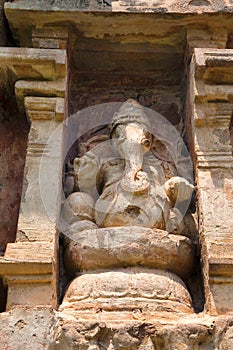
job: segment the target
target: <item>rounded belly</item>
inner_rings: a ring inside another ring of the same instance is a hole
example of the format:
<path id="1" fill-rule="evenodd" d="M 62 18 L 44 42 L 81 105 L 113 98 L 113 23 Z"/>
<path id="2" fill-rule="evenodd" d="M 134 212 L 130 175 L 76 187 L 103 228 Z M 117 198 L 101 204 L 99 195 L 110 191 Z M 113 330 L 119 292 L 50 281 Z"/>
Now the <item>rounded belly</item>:
<path id="1" fill-rule="evenodd" d="M 166 204 L 165 197 L 163 198 L 150 190 L 148 193 L 138 194 L 134 194 L 122 191 L 114 191 L 109 188 L 104 191 L 97 201 L 95 207 L 95 218 L 96 222 L 99 227 L 105 227 L 124 226 L 135 225 L 144 227 L 165 229 L 164 218 L 164 208 Z"/>

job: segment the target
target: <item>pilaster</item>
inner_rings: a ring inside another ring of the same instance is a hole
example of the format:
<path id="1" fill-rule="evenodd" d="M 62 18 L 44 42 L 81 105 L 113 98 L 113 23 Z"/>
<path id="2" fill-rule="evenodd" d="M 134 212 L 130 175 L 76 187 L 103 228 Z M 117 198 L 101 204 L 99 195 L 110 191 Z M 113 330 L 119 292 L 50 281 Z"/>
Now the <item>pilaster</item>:
<path id="1" fill-rule="evenodd" d="M 2 48 L 0 55 L 1 68 L 4 72 L 1 84 L 9 89 L 14 89 L 18 105 L 18 113 L 24 113 L 29 120 L 30 126 L 26 159 L 24 173 L 24 180 L 18 224 L 18 229 L 15 243 L 8 244 L 5 254 L 0 261 L 0 273 L 8 287 L 7 309 L 17 305 L 26 305 L 30 306 L 45 305 L 56 306 L 57 258 L 58 243 L 57 228 L 57 223 L 60 200 L 63 155 L 62 140 L 63 129 L 62 124 L 65 112 L 66 70 L 66 52 L 62 50 L 50 49 Z"/>
<path id="2" fill-rule="evenodd" d="M 190 78 L 189 95 L 190 107 L 186 114 L 190 124 L 193 143 L 193 157 L 195 161 L 198 193 L 199 228 L 202 251 L 205 290 L 207 303 L 206 307 L 211 312 L 223 313 L 233 310 L 232 298 L 233 294 L 233 240 L 232 236 L 233 220 L 232 212 L 233 208 L 233 164 L 232 147 L 229 128 L 232 122 L 233 98 L 233 50 L 207 49 L 195 49 L 190 67 Z"/>

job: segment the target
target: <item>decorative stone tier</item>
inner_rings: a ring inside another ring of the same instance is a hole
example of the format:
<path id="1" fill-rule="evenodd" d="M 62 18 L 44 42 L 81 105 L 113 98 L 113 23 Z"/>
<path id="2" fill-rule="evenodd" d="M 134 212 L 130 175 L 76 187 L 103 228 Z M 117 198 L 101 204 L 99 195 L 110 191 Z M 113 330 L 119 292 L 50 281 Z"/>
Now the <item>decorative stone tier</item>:
<path id="1" fill-rule="evenodd" d="M 66 239 L 67 245 L 65 251 L 65 263 L 68 271 L 77 271 L 126 266 L 141 266 L 159 269 L 166 269 L 182 277 L 186 276 L 190 273 L 193 264 L 195 249 L 194 245 L 189 238 L 179 235 L 169 234 L 165 231 L 135 226 L 125 227 L 116 227 L 84 230 L 79 233 L 78 226 L 78 221 L 75 225 L 73 233 L 71 225 L 70 235 Z"/>
<path id="2" fill-rule="evenodd" d="M 77 319 L 94 319 L 98 320 L 103 319 L 135 319 L 135 314 L 139 313 L 140 316 L 147 317 L 157 312 L 193 313 L 190 296 L 184 284 L 180 278 L 173 274 L 168 272 L 154 269 L 132 268 L 126 268 L 113 271 L 100 271 L 88 272 L 76 278 L 69 286 L 60 309 L 60 311 L 72 311 Z"/>

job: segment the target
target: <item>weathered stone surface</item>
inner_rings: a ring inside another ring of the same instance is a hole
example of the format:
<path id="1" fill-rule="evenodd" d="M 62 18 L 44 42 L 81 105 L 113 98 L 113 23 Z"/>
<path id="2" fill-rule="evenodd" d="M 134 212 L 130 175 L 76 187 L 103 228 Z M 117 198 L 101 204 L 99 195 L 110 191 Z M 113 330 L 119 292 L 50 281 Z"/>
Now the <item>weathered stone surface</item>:
<path id="1" fill-rule="evenodd" d="M 184 144 L 181 151 L 179 135 L 173 146 L 177 152 L 173 159 L 165 148 L 155 143 L 168 144 L 171 137 L 166 137 L 170 126 L 165 129 L 165 121 L 155 117 L 156 130 L 166 134 L 164 138 L 153 133 L 152 124 L 146 112 L 135 100 L 130 99 L 121 105 L 111 118 L 109 126 L 110 139 L 106 141 L 104 136 L 95 135 L 84 143 L 79 145 L 79 149 L 83 149 L 81 156 L 73 160 L 74 184 L 74 191 L 65 201 L 62 212 L 62 231 L 65 236 L 65 266 L 68 272 L 74 274 L 82 269 L 83 275 L 75 279 L 69 287 L 62 304 L 62 310 L 72 310 L 76 317 L 86 318 L 86 314 L 97 308 L 109 313 L 120 313 L 121 317 L 131 318 L 136 308 L 140 308 L 144 314 L 161 311 L 182 312 L 192 312 L 191 299 L 188 292 L 179 277 L 166 271 L 172 271 L 183 277 L 191 273 L 194 255 L 194 246 L 190 239 L 168 234 L 183 234 L 182 218 L 186 215 L 177 208 L 185 202 L 189 203 L 194 186 L 188 181 L 191 167 L 184 155 Z M 128 266 L 140 266 L 140 269 L 129 269 Z M 157 268 L 162 270 L 148 270 L 141 267 Z M 182 177 L 181 169 L 185 170 L 186 178 Z M 128 267 L 124 270 L 117 270 L 118 267 Z M 90 227 L 85 228 L 89 219 Z M 96 223 L 96 229 L 90 229 Z M 100 313 L 100 317 L 105 318 L 104 314 Z"/>
<path id="2" fill-rule="evenodd" d="M 112 228 L 77 231 L 65 238 L 68 243 L 65 249 L 65 255 L 64 259 L 67 270 L 72 272 L 102 268 L 118 267 L 123 266 L 142 266 L 168 270 L 182 277 L 186 276 L 191 272 L 192 268 L 195 249 L 191 240 L 183 236 L 169 234 L 163 231 L 147 229 L 142 227 L 133 226 L 131 227 L 118 227 Z"/>
<path id="3" fill-rule="evenodd" d="M 24 306 L 51 305 L 56 306 L 56 290 L 53 283 L 53 274 L 55 273 L 54 258 L 54 244 L 45 242 L 18 242 L 14 243 L 8 244 L 4 257 L 0 258 L 0 275 L 4 276 L 4 282 L 8 289 L 6 308 L 8 310 L 17 305 Z"/>
<path id="4" fill-rule="evenodd" d="M 29 82 L 34 81 L 34 85 L 36 85 L 36 81 L 56 81 L 60 79 L 64 80 L 65 76 L 66 68 L 65 66 L 66 62 L 66 56 L 64 50 L 44 50 L 40 51 L 39 49 L 25 48 L 6 47 L 1 49 L 0 55 L 1 67 L 2 73 L 0 82 L 1 86 L 7 86 L 11 84 L 14 84 L 18 81 L 24 80 L 28 80 Z M 30 96 L 29 94 L 26 96 Z M 64 91 L 63 94 L 64 97 Z"/>
<path id="5" fill-rule="evenodd" d="M 182 81 L 183 61 L 183 51 L 185 46 L 186 38 L 190 30 L 194 32 L 193 45 L 200 47 L 225 47 L 228 33 L 231 29 L 231 19 L 223 13 L 218 13 L 218 21 L 205 13 L 199 15 L 195 13 L 194 17 L 173 15 L 169 12 L 165 13 L 143 15 L 132 13 L 114 16 L 80 12 L 62 9 L 59 10 L 58 3 L 38 2 L 43 9 L 36 11 L 29 11 L 32 4 L 27 1 L 27 5 L 23 7 L 17 1 L 6 5 L 5 11 L 12 29 L 15 39 L 20 41 L 22 46 L 31 46 L 31 38 L 23 33 L 29 33 L 32 27 L 38 32 L 38 36 L 32 34 L 40 47 L 59 45 L 58 41 L 52 37 L 58 28 L 58 21 L 61 25 L 62 30 L 67 31 L 67 22 L 72 23 L 72 28 L 69 42 L 72 48 L 71 61 L 72 66 L 71 73 L 72 84 L 69 103 L 71 113 L 91 105 L 113 101 L 124 101 L 129 98 L 135 98 L 141 103 L 161 113 L 182 131 L 182 103 L 183 99 L 182 92 L 184 85 Z M 173 5 L 178 9 L 186 6 L 182 0 L 182 6 L 176 1 Z M 45 10 L 47 6 L 54 7 L 55 14 Z M 42 32 L 47 33 L 47 42 L 41 38 Z M 61 5 L 70 8 L 74 2 Z M 156 2 L 158 10 L 162 2 Z M 194 10 L 201 6 L 193 6 Z M 195 35 L 199 30 L 200 36 Z M 226 39 L 223 44 L 223 35 Z M 137 67 L 137 72 L 135 75 L 135 67 Z"/>
<path id="6" fill-rule="evenodd" d="M 180 349 L 195 350 L 198 348 L 202 350 L 231 350 L 233 345 L 232 338 L 232 317 L 228 316 L 216 317 L 192 315 L 179 316 L 179 320 L 172 321 L 169 317 L 148 322 L 144 321 L 140 322 L 136 321 L 122 321 L 100 322 L 91 320 L 87 321 L 76 320 L 69 315 L 61 312 L 55 313 L 48 308 L 19 308 L 6 313 L 0 314 L 0 326 L 1 330 L 0 343 L 2 349 L 17 350 L 25 349 L 46 350 L 52 349 L 61 350 L 67 349 L 72 350 L 104 349 L 115 350 L 134 350 L 138 349 L 155 350 L 169 350 Z"/>
<path id="7" fill-rule="evenodd" d="M 218 342 L 219 346 L 219 350 L 229 350 L 231 349 L 233 345 L 232 336 L 233 328 L 232 330 L 232 325 L 231 323 L 224 327 L 226 329 L 221 330 L 219 333 L 219 340 Z"/>
<path id="8" fill-rule="evenodd" d="M 56 227 L 56 209 L 61 172 L 61 161 L 62 153 L 57 138 L 46 150 L 46 145 L 52 133 L 60 123 L 64 116 L 64 98 L 65 92 L 64 83 L 66 76 L 66 56 L 65 51 L 28 49 L 16 48 L 5 48 L 1 50 L 0 57 L 2 73 L 0 83 L 1 87 L 12 91 L 17 84 L 16 93 L 18 100 L 18 114 L 23 116 L 26 111 L 27 117 L 31 120 L 24 175 L 24 184 L 21 199 L 20 215 L 18 221 L 18 233 L 16 243 L 8 247 L 0 262 L 0 270 L 5 282 L 8 286 L 8 293 L 7 308 L 17 305 L 56 305 L 56 280 L 57 267 L 56 263 L 57 257 L 56 252 L 57 248 Z M 47 187 L 46 192 L 48 202 L 46 207 L 46 201 L 43 197 L 42 189 L 47 186 L 40 183 L 47 184 L 52 192 L 48 195 L 49 191 Z M 42 161 L 50 158 L 50 168 Z M 44 97 L 30 98 L 36 93 Z M 63 91 L 60 95 L 61 79 L 63 83 Z M 56 93 L 56 80 L 60 81 Z M 51 89 L 55 91 L 50 99 Z M 58 139 L 62 131 L 60 127 L 60 133 L 56 135 Z M 55 169 L 55 175 L 52 179 L 52 173 Z M 42 158 L 45 151 L 46 156 Z M 9 237 L 8 242 L 13 239 Z M 48 81 L 52 82 L 51 87 Z M 24 243 L 20 244 L 21 239 Z"/>
<path id="9" fill-rule="evenodd" d="M 53 329 L 54 315 L 52 310 L 44 307 L 45 308 L 37 308 L 33 309 L 29 308 L 22 308 L 16 309 L 0 314 L 0 343 L 1 349 L 15 350 L 19 350 L 23 349 L 28 350 L 34 349 L 36 350 L 49 349 L 53 341 Z"/>
<path id="10" fill-rule="evenodd" d="M 97 14 L 80 13 L 79 9 L 110 9 L 109 3 L 98 4 L 93 1 L 64 1 L 56 0 L 38 1 L 19 0 L 6 5 L 6 12 L 15 38 L 20 38 L 20 45 L 50 48 L 66 47 L 66 38 L 57 29 L 49 33 L 47 26 L 67 25 L 67 19 L 72 26 L 73 36 L 70 41 L 71 67 L 70 112 L 99 102 L 122 101 L 134 97 L 143 104 L 163 113 L 183 133 L 182 123 L 184 75 L 182 62 L 185 46 L 190 55 L 194 47 L 232 48 L 232 1 L 193 0 L 189 1 L 149 1 L 145 4 L 137 1 L 133 2 L 113 1 L 112 10 L 158 12 L 152 15 L 128 14 L 109 16 Z M 196 153 L 198 168 L 199 205 L 202 251 L 202 257 L 207 304 L 209 311 L 211 298 L 219 313 L 232 310 L 230 298 L 232 282 L 232 245 L 230 225 L 232 215 L 231 196 L 232 192 L 231 175 L 232 156 L 228 129 L 231 124 L 232 104 L 232 74 L 231 59 L 226 51 L 222 54 L 211 52 L 198 66 L 196 73 L 196 97 L 194 114 L 199 116 L 194 122 L 194 138 L 199 147 Z M 101 314 L 103 310 L 96 309 L 87 314 L 87 321 L 82 323 L 70 313 L 59 313 L 59 326 L 55 333 L 56 344 L 51 345 L 46 333 L 49 328 L 48 323 L 41 327 L 40 335 L 36 339 L 32 329 L 38 313 L 30 321 L 31 325 L 19 331 L 20 337 L 15 338 L 14 333 L 8 336 L 11 328 L 4 318 L 2 329 L 8 328 L 3 335 L 3 348 L 15 349 L 46 348 L 92 350 L 114 349 L 125 350 L 143 349 L 170 350 L 184 349 L 191 350 L 221 350 L 232 349 L 232 317 L 210 317 L 205 314 L 191 315 L 185 319 L 172 313 L 161 316 L 161 322 L 154 319 L 160 315 L 156 312 L 150 315 L 155 321 L 146 323 L 140 309 L 134 312 L 135 323 L 123 323 L 118 312 L 113 316 L 119 320 L 118 324 L 90 321 L 90 315 Z M 37 122 L 46 117 L 53 118 L 58 112 L 58 117 L 64 113 L 57 98 L 64 98 L 63 92 L 58 83 L 43 81 L 35 85 L 29 81 L 16 82 L 19 105 L 22 111 L 26 107 L 28 116 L 35 122 L 33 128 L 35 132 L 39 129 Z M 47 267 L 40 251 L 31 262 L 24 263 L 22 254 L 17 262 L 4 262 L 5 268 L 18 269 L 23 272 L 35 269 L 37 273 L 29 277 L 27 282 L 31 284 L 31 291 L 21 279 L 12 275 L 11 282 L 17 281 L 14 297 L 26 304 L 39 292 L 38 286 L 51 275 L 38 278 L 38 270 Z M 21 66 L 21 57 L 10 71 L 12 79 L 17 75 L 27 79 L 25 72 L 29 71 L 33 79 L 48 78 L 53 68 L 49 65 L 41 76 L 39 66 L 30 65 L 30 69 Z M 22 241 L 46 240 L 47 227 L 41 225 L 40 229 L 26 232 L 22 229 L 17 238 L 18 242 Z M 99 247 L 96 238 L 93 243 L 88 235 L 84 240 L 88 252 Z M 41 288 L 40 303 L 52 291 Z M 31 144 L 29 150 L 31 155 L 42 150 Z M 9 188 L 13 180 L 3 178 L 5 189 Z M 13 209 L 4 219 L 9 228 L 8 217 L 12 217 Z M 83 229 L 88 222 L 83 222 L 79 228 Z M 18 254 L 10 248 L 12 257 Z M 79 250 L 85 254 L 85 245 Z M 37 100 L 30 97 L 35 95 L 39 96 Z M 146 249 L 151 248 L 146 240 Z M 43 263 L 36 263 L 38 257 Z M 30 11 L 37 7 L 40 11 Z M 28 313 L 35 314 L 33 308 Z M 39 216 L 33 220 L 41 221 Z M 4 202 L 8 195 L 5 191 Z M 221 206 L 221 212 L 215 209 Z M 43 96 L 36 95 L 42 91 Z"/>
<path id="11" fill-rule="evenodd" d="M 193 53 L 194 48 L 198 47 L 199 48 L 218 48 L 225 49 L 227 44 L 229 34 L 227 29 L 223 27 L 223 28 L 216 31 L 214 30 L 212 31 L 210 27 L 207 31 L 207 29 L 203 29 L 202 27 L 198 28 L 189 27 L 187 33 L 187 37 L 188 57 L 190 54 L 190 58 Z"/>
<path id="12" fill-rule="evenodd" d="M 46 7 L 44 6 L 36 11 L 32 10 L 34 3 L 30 2 L 30 6 L 24 6 L 18 2 L 5 3 L 5 12 L 15 38 L 20 39 L 21 45 L 30 45 L 31 41 L 31 26 L 44 31 L 48 27 L 58 28 L 58 23 L 67 30 L 67 23 L 71 23 L 79 34 L 77 39 L 90 38 L 100 39 L 100 49 L 104 43 L 108 42 L 108 38 L 112 39 L 109 44 L 113 44 L 113 42 L 124 43 L 123 49 L 128 47 L 124 44 L 141 44 L 147 47 L 147 43 L 156 44 L 148 47 L 149 51 L 145 50 L 144 54 L 149 53 L 151 47 L 160 54 L 162 48 L 168 51 L 173 48 L 168 46 L 173 43 L 181 43 L 183 37 L 185 38 L 187 29 L 198 30 L 205 30 L 208 40 L 212 41 L 211 36 L 208 36 L 208 32 L 214 29 L 213 34 L 214 38 L 218 36 L 218 30 L 221 34 L 227 27 L 231 33 L 231 15 L 226 11 L 229 10 L 225 7 L 226 12 L 222 11 L 218 14 L 218 22 L 213 14 L 204 12 L 191 14 L 183 14 L 178 10 L 179 14 L 170 12 L 164 13 L 143 14 L 133 12 L 128 14 L 105 14 L 100 12 L 98 13 L 74 11 L 66 11 L 54 8 L 54 11 L 46 11 Z M 72 29 L 72 39 L 75 39 L 77 34 Z M 131 53 L 131 58 L 133 52 L 129 50 L 128 53 Z M 179 52 L 172 50 L 173 54 Z M 171 57 L 167 56 L 166 59 L 170 60 Z M 99 59 L 96 63 L 102 63 Z M 131 62 L 125 62 L 128 66 Z M 118 51 L 116 46 L 114 52 Z M 146 66 L 151 63 L 149 60 Z M 177 4 L 176 0 L 173 4 Z M 115 63 L 113 61 L 108 64 Z M 21 27 L 21 32 L 18 31 Z M 176 73 L 171 71 L 170 73 Z"/>
<path id="13" fill-rule="evenodd" d="M 49 27 L 45 28 L 35 28 L 32 32 L 32 39 L 33 47 L 36 48 L 43 48 L 66 49 L 68 45 L 69 33 L 69 27 L 65 28 L 66 27 L 52 27 L 54 28 Z"/>
<path id="14" fill-rule="evenodd" d="M 190 315 L 183 317 L 179 314 L 179 321 L 173 321 L 167 317 L 159 320 L 137 322 L 139 321 L 116 321 L 106 322 L 90 321 L 86 322 L 71 319 L 69 314 L 62 313 L 58 313 L 58 321 L 55 328 L 56 350 L 62 350 L 65 348 L 83 350 L 91 349 L 126 350 L 146 349 L 161 350 L 175 350 L 179 349 L 190 350 L 231 350 L 233 343 L 231 338 L 232 330 L 232 318 L 227 316 L 219 318 L 207 316 Z"/>
<path id="15" fill-rule="evenodd" d="M 198 202 L 200 215 L 200 226 L 201 232 L 200 237 L 203 249 L 203 259 L 205 263 L 205 279 L 207 304 L 210 309 L 221 313 L 232 310 L 232 305 L 228 300 L 232 284 L 232 229 L 233 225 L 232 216 L 233 204 L 232 200 L 233 176 L 232 168 L 233 164 L 232 149 L 229 128 L 231 124 L 232 113 L 233 65 L 233 57 L 232 50 L 196 49 L 191 66 L 192 73 L 190 85 L 191 89 L 190 97 L 193 104 L 192 111 L 192 121 L 193 129 L 192 133 L 195 137 L 193 148 L 197 158 L 196 165 L 196 173 L 199 190 Z"/>
<path id="16" fill-rule="evenodd" d="M 49 120 L 62 121 L 64 117 L 64 98 L 58 97 L 53 98 L 45 97 L 25 97 L 25 101 L 24 101 L 26 112 L 27 110 L 27 117 L 31 120 Z M 19 92 L 19 86 L 17 86 L 18 90 Z"/>
<path id="17" fill-rule="evenodd" d="M 86 193 L 84 192 L 78 192 L 80 193 L 73 192 L 67 199 L 64 204 L 61 215 L 62 215 L 61 221 L 65 223 L 67 225 L 71 225 L 77 221 L 86 220 L 93 221 L 94 219 L 94 199 Z"/>
<path id="18" fill-rule="evenodd" d="M 18 0 L 13 2 L 16 6 L 20 6 L 33 9 L 39 9 L 43 8 L 47 10 L 80 10 L 87 10 L 91 11 L 96 10 L 121 11 L 127 11 L 131 12 L 135 11 L 146 12 L 164 12 L 189 13 L 212 12 L 223 11 L 227 11 L 231 12 L 231 4 L 228 0 L 224 1 L 210 0 L 191 0 L 187 1 L 183 0 L 176 1 L 172 0 L 157 1 L 151 0 L 146 2 L 146 4 L 139 1 L 130 2 L 126 0 L 122 1 L 117 0 L 115 1 L 105 1 L 100 5 L 97 0 L 93 1 L 81 1 L 73 0 L 68 3 L 61 0 L 38 0 L 34 1 L 33 6 L 29 0 Z"/>
<path id="19" fill-rule="evenodd" d="M 77 11 L 84 11 L 88 10 L 95 11 L 103 11 L 107 10 L 107 11 L 111 10 L 111 0 L 107 0 L 102 2 L 100 2 L 96 0 L 71 0 L 67 1 L 59 0 L 37 0 L 33 2 L 33 7 L 31 7 L 32 3 L 28 0 L 17 0 L 15 5 L 36 9 L 42 9 L 49 11 L 54 10 Z"/>
<path id="20" fill-rule="evenodd" d="M 25 110 L 28 118 L 31 122 L 25 168 L 23 192 L 21 202 L 21 208 L 18 226 L 18 230 L 22 236 L 27 237 L 29 241 L 49 241 L 54 240 L 55 234 L 56 209 L 58 194 L 56 196 L 54 191 L 59 191 L 59 188 L 55 189 L 55 183 L 59 184 L 59 171 L 55 171 L 56 167 L 60 168 L 61 160 L 61 148 L 58 144 L 59 133 L 62 134 L 62 128 L 57 128 L 57 139 L 52 141 L 50 138 L 52 134 L 59 125 L 64 116 L 64 100 L 61 96 L 61 80 L 63 80 L 63 88 L 62 97 L 64 97 L 65 91 L 65 73 L 66 56 L 64 51 L 54 50 L 42 50 L 43 53 L 37 49 L 13 50 L 8 49 L 5 53 L 5 58 L 15 54 L 15 62 L 19 60 L 23 61 L 30 57 L 30 61 L 32 64 L 32 75 L 29 74 L 28 80 L 35 80 L 40 73 L 40 80 L 46 80 L 41 82 L 31 81 L 18 81 L 16 84 L 16 90 L 18 97 L 18 103 L 21 111 Z M 12 68 L 15 74 L 19 74 L 19 70 L 21 70 L 21 78 L 26 78 L 27 74 L 26 70 L 20 69 L 20 64 L 14 64 Z M 28 96 L 36 94 L 47 96 L 51 94 L 51 89 L 56 97 L 38 97 L 32 98 Z M 50 168 L 45 164 L 48 159 L 50 156 Z M 43 190 L 47 185 L 48 186 L 43 198 Z M 52 191 L 53 195 L 48 196 L 49 191 Z M 58 85 L 56 91 L 56 83 L 58 79 Z M 54 177 L 52 181 L 52 173 L 54 173 Z M 50 87 L 48 80 L 52 83 Z M 45 195 L 47 199 L 47 207 L 46 202 Z M 50 141 L 50 145 L 46 144 Z M 42 156 L 46 153 L 46 157 Z M 46 181 L 50 178 L 50 182 Z"/>
<path id="21" fill-rule="evenodd" d="M 129 11 L 127 12 L 136 11 L 140 11 L 162 12 L 191 13 L 214 12 L 222 10 L 227 11 L 226 1 L 206 0 L 194 0 L 188 1 L 182 0 L 176 1 L 172 0 L 158 1 L 151 0 L 146 2 L 145 4 L 137 0 L 130 3 L 126 0 L 127 1 L 112 1 L 112 7 L 113 11 Z M 228 11 L 231 11 L 231 7 L 229 5 Z"/>
<path id="22" fill-rule="evenodd" d="M 117 315 L 123 319 L 134 319 L 134 313 L 141 309 L 141 317 L 146 318 L 161 312 L 171 312 L 192 313 L 191 298 L 182 280 L 174 274 L 159 270 L 138 268 L 129 268 L 110 271 L 108 270 L 97 270 L 92 272 L 88 272 L 76 278 L 69 286 L 62 303 L 60 310 L 73 312 L 74 316 L 80 319 L 89 319 L 90 317 L 96 319 L 115 319 Z"/>
<path id="23" fill-rule="evenodd" d="M 66 201 L 64 210 L 70 205 L 74 212 L 86 214 L 93 220 L 89 213 L 93 205 L 94 219 L 98 227 L 132 226 L 138 226 L 161 229 L 170 232 L 182 233 L 182 219 L 185 214 L 185 210 L 181 210 L 182 203 L 187 202 L 186 209 L 194 188 L 190 182 L 192 177 L 191 164 L 185 154 L 185 146 L 181 146 L 182 142 L 175 130 L 174 137 L 171 141 L 168 129 L 173 129 L 170 124 L 165 127 L 165 120 L 157 114 L 150 120 L 147 111 L 132 98 L 121 105 L 119 109 L 113 116 L 109 127 L 110 131 L 109 140 L 96 142 L 92 149 L 87 149 L 83 155 L 73 160 L 75 183 L 77 192 L 70 195 Z M 176 155 L 172 155 L 172 149 L 176 149 Z M 68 222 L 73 222 L 73 213 Z M 166 148 L 168 144 L 172 146 L 166 151 Z M 152 122 L 157 126 L 153 130 Z M 76 221 L 80 220 L 78 213 Z M 86 197 L 82 193 L 86 191 Z M 90 205 L 92 198 L 94 202 Z"/>

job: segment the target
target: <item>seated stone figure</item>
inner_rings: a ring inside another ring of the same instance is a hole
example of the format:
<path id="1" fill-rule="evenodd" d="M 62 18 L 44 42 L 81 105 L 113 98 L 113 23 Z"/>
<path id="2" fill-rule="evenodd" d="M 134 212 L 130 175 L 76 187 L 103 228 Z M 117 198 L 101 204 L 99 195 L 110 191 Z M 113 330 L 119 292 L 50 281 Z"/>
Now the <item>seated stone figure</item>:
<path id="1" fill-rule="evenodd" d="M 194 187 L 183 177 L 179 177 L 175 164 L 163 148 L 162 142 L 153 135 L 150 122 L 142 107 L 135 100 L 127 100 L 114 115 L 110 125 L 110 139 L 105 135 L 93 135 L 85 144 L 85 150 L 80 157 L 74 159 L 73 173 L 74 177 L 73 186 L 74 190 L 65 201 L 62 212 L 62 231 L 64 235 L 64 264 L 67 272 L 74 278 L 66 292 L 60 310 L 75 312 L 76 319 L 95 319 L 102 320 L 119 317 L 119 311 L 123 319 L 132 319 L 140 307 L 142 317 L 162 312 L 181 313 L 193 313 L 191 297 L 182 279 L 186 279 L 192 270 L 195 252 L 195 247 L 191 239 L 183 234 L 181 204 L 190 199 Z"/>
<path id="2" fill-rule="evenodd" d="M 76 319 L 100 320 L 120 318 L 133 320 L 138 311 L 145 317 L 163 312 L 182 313 L 193 313 L 192 301 L 184 282 L 189 277 L 192 270 L 195 252 L 195 246 L 192 240 L 183 233 L 181 204 L 190 199 L 194 187 L 183 177 L 179 177 L 176 166 L 169 155 L 161 140 L 151 132 L 152 128 L 149 120 L 142 107 L 135 100 L 127 100 L 114 115 L 109 126 L 110 135 L 95 135 L 88 139 L 79 157 L 75 158 L 72 170 L 74 192 L 67 197 L 62 211 L 64 266 L 73 279 L 66 292 L 59 311 L 74 313 Z"/>
<path id="3" fill-rule="evenodd" d="M 154 137 L 151 131 L 151 125 L 141 106 L 135 100 L 127 100 L 113 117 L 110 127 L 110 141 L 106 141 L 106 137 L 95 137 L 90 140 L 87 152 L 82 157 L 74 159 L 74 170 L 76 191 L 68 197 L 64 206 L 62 215 L 65 225 L 64 232 L 69 233 L 95 227 L 103 228 L 125 226 L 139 226 L 181 234 L 183 229 L 182 215 L 177 207 L 179 203 L 190 199 L 194 187 L 185 178 L 177 176 L 175 168 L 171 169 L 170 174 L 166 174 L 163 164 L 152 151 L 154 143 Z M 98 139 L 102 146 L 98 151 Z"/>

